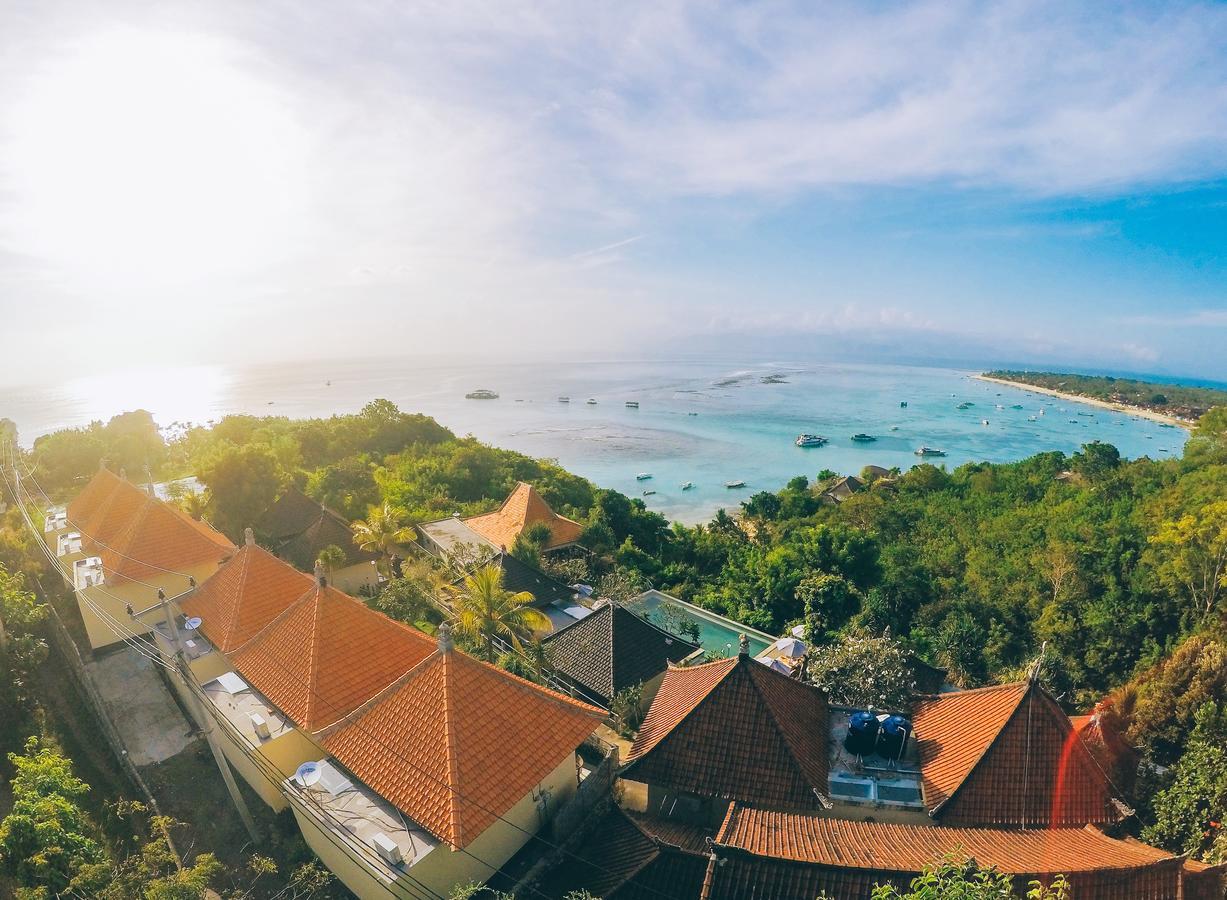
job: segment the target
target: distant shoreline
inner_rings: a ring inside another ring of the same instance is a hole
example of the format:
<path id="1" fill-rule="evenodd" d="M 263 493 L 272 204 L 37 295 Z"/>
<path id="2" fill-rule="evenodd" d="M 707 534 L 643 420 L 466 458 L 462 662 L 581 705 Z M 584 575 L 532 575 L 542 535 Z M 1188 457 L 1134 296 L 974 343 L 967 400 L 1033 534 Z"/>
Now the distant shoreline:
<path id="1" fill-rule="evenodd" d="M 1049 396 L 1083 403 L 1101 408 L 1125 413 L 1161 423 L 1174 425 L 1190 430 L 1194 423 L 1186 420 L 1140 407 L 1083 396 L 1042 387 L 1023 382 L 1001 379 L 983 374 L 977 374 L 973 376 L 979 380 L 1008 386 Z"/>

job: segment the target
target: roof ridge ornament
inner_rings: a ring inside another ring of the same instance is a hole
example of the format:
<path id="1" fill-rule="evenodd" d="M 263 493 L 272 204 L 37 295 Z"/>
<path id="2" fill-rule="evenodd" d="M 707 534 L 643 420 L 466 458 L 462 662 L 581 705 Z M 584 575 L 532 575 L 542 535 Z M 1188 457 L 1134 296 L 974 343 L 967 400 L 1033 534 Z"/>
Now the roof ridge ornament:
<path id="1" fill-rule="evenodd" d="M 1038 684 L 1046 653 L 1047 641 L 1045 640 L 1041 646 L 1040 653 L 1028 668 L 1027 677 L 1028 684 Z"/>
<path id="2" fill-rule="evenodd" d="M 255 546 L 254 529 L 249 526 L 244 529 L 244 542 L 246 546 Z"/>
<path id="3" fill-rule="evenodd" d="M 745 633 L 739 634 L 739 656 L 748 656 L 749 652 L 749 638 Z"/>
<path id="4" fill-rule="evenodd" d="M 445 622 L 439 626 L 437 631 L 438 643 L 438 649 L 440 653 L 447 653 L 454 649 L 454 642 L 452 632 L 452 628 L 449 623 Z"/>
<path id="5" fill-rule="evenodd" d="M 314 568 L 314 575 L 316 582 L 319 587 L 323 587 L 327 586 L 327 581 L 323 562 L 317 559 Z"/>

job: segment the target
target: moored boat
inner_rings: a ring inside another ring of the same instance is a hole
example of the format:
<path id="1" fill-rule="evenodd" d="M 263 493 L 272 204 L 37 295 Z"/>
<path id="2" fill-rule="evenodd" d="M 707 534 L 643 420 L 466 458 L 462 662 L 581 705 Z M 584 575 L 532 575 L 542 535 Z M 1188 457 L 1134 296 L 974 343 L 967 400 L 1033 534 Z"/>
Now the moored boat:
<path id="1" fill-rule="evenodd" d="M 725 483 L 726 488 L 731 489 L 745 488 L 746 482 L 742 480 L 737 480 L 731 481 Z"/>
<path id="2" fill-rule="evenodd" d="M 598 401 L 594 398 L 590 398 L 586 401 L 587 405 L 597 405 Z"/>
<path id="3" fill-rule="evenodd" d="M 686 491 L 693 489 L 694 485 L 692 481 L 687 481 L 681 485 L 681 490 Z"/>
<path id="4" fill-rule="evenodd" d="M 944 450 L 922 446 L 914 451 L 916 456 L 927 457 L 943 457 L 947 455 Z"/>
<path id="5" fill-rule="evenodd" d="M 851 436 L 851 440 L 855 442 L 872 442 L 877 440 L 877 437 L 864 433 L 857 433 Z"/>
<path id="6" fill-rule="evenodd" d="M 802 433 L 797 436 L 794 442 L 797 447 L 814 447 L 821 446 L 828 443 L 828 439 L 822 436 L 806 433 Z"/>
<path id="7" fill-rule="evenodd" d="M 625 408 L 638 409 L 639 407 L 639 401 L 625 401 Z"/>
<path id="8" fill-rule="evenodd" d="M 488 389 L 477 389 L 465 394 L 466 399 L 474 399 L 487 400 L 498 399 L 500 395 L 496 392 Z"/>
<path id="9" fill-rule="evenodd" d="M 563 403 L 569 403 L 570 401 L 569 396 L 558 396 L 558 402 Z"/>
<path id="10" fill-rule="evenodd" d="M 643 481 L 651 479 L 654 476 L 650 473 L 646 472 L 641 472 L 636 475 L 636 480 Z"/>

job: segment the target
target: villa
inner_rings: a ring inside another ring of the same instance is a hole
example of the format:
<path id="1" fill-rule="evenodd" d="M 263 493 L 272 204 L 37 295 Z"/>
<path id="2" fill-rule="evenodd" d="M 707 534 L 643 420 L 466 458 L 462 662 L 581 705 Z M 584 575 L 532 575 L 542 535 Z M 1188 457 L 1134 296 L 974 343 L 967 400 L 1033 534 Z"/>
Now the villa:
<path id="1" fill-rule="evenodd" d="M 757 663 L 744 653 L 735 658 L 668 671 L 622 768 L 624 809 L 614 810 L 593 827 L 594 845 L 546 876 L 541 884 L 553 898 L 584 887 L 605 898 L 666 896 L 712 900 L 753 896 L 762 900 L 808 900 L 821 894 L 840 900 L 866 897 L 877 882 L 905 886 L 923 867 L 949 852 L 1004 871 L 1019 885 L 1067 875 L 1073 900 L 1220 898 L 1225 867 L 1208 867 L 1128 838 L 1114 838 L 1109 831 L 1131 813 L 1054 699 L 1032 678 L 1020 683 L 921 697 L 907 716 L 873 715 L 828 704 L 821 691 Z"/>
<path id="2" fill-rule="evenodd" d="M 478 550 L 501 551 L 511 550 L 520 534 L 532 526 L 540 525 L 549 530 L 549 536 L 543 548 L 544 552 L 552 552 L 575 545 L 583 533 L 583 525 L 555 512 L 533 486 L 520 481 L 496 511 L 466 518 L 454 517 L 417 526 L 425 548 L 433 554 L 446 557 L 453 555 L 460 546 L 474 547 Z"/>
<path id="3" fill-rule="evenodd" d="M 127 607 L 144 608 L 161 588 L 169 597 L 182 593 L 212 575 L 221 563 L 233 554 L 235 547 L 224 535 L 119 475 L 102 467 L 67 507 L 45 510 L 43 539 L 60 564 L 74 591 L 92 650 L 113 646 L 130 635 Z"/>
<path id="4" fill-rule="evenodd" d="M 329 574 L 330 583 L 348 594 L 374 591 L 380 581 L 376 564 L 380 554 L 359 548 L 354 541 L 350 523 L 340 515 L 292 487 L 285 491 L 265 513 L 256 525 L 256 530 L 269 541 L 276 555 L 305 571 L 311 571 L 323 550 L 329 547 L 338 547 L 344 553 L 344 564 L 334 568 Z"/>

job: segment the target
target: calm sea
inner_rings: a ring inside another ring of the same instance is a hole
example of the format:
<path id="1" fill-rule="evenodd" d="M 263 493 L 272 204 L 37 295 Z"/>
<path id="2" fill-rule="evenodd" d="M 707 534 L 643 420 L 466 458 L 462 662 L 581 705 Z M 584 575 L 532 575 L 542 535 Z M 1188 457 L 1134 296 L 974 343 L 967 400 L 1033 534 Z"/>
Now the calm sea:
<path id="1" fill-rule="evenodd" d="M 643 498 L 649 507 L 684 522 L 704 521 L 719 507 L 733 507 L 757 490 L 775 490 L 795 474 L 813 475 L 825 468 L 851 475 L 867 464 L 906 469 L 920 461 L 914 452 L 921 445 L 942 449 L 948 455 L 931 461 L 953 467 L 968 461 L 1013 461 L 1046 450 L 1072 451 L 1095 439 L 1115 444 L 1126 457 L 1180 455 L 1187 433 L 1139 418 L 978 381 L 965 371 L 898 366 L 693 360 L 452 366 L 370 361 L 261 368 L 201 367 L 120 374 L 0 394 L 0 415 L 16 420 L 23 445 L 45 432 L 140 407 L 151 410 L 159 423 L 204 422 L 232 412 L 308 417 L 351 412 L 377 396 L 395 401 L 403 410 L 427 413 L 457 433 L 539 457 L 548 457 L 601 485 Z M 805 449 L 793 445 L 800 431 L 827 436 L 827 446 Z M 498 400 L 465 400 L 464 394 L 479 387 L 499 392 Z M 876 436 L 873 443 L 852 442 L 855 432 Z M 732 481 L 745 481 L 745 488 L 726 488 Z"/>

